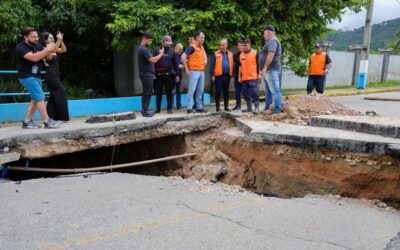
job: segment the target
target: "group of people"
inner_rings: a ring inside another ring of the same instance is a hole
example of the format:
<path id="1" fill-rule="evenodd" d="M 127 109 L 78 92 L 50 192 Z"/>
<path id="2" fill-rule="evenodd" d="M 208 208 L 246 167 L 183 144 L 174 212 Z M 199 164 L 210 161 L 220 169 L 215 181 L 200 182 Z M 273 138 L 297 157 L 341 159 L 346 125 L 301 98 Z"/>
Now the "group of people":
<path id="1" fill-rule="evenodd" d="M 183 44 L 179 43 L 172 48 L 173 42 L 170 36 L 164 36 L 161 46 L 156 48 L 151 54 L 148 48 L 153 44 L 153 36 L 146 31 L 142 36 L 138 51 L 138 58 L 139 74 L 143 88 L 141 113 L 145 117 L 152 117 L 156 113 L 160 113 L 163 93 L 165 92 L 167 99 L 167 114 L 173 114 L 174 91 L 176 95 L 176 109 L 182 109 L 181 94 L 183 69 L 188 77 L 188 89 L 186 103 L 187 114 L 208 112 L 204 108 L 203 97 L 205 82 L 205 70 L 207 63 L 207 55 L 203 45 L 205 40 L 205 35 L 202 31 L 189 38 L 188 47 L 184 50 Z M 282 111 L 282 99 L 280 87 L 281 60 L 282 46 L 271 24 L 261 31 L 266 44 L 260 52 L 252 48 L 250 38 L 237 41 L 237 50 L 235 54 L 228 50 L 228 43 L 227 39 L 220 40 L 220 48 L 211 55 L 210 76 L 215 85 L 215 96 L 216 112 L 221 111 L 220 103 L 221 95 L 223 96 L 224 110 L 229 112 L 229 90 L 231 79 L 234 79 L 236 104 L 233 110 L 240 110 L 242 106 L 242 95 L 246 102 L 246 107 L 242 112 L 252 112 L 257 115 L 260 111 L 260 103 L 258 83 L 262 81 L 266 94 L 265 111 L 271 113 L 278 113 Z M 22 128 L 32 129 L 41 127 L 32 120 L 33 115 L 37 109 L 43 120 L 45 128 L 53 128 L 58 126 L 64 121 L 69 120 L 67 95 L 60 78 L 59 59 L 59 54 L 66 53 L 67 49 L 63 41 L 63 34 L 58 31 L 55 37 L 49 32 L 42 33 L 40 37 L 34 28 L 27 27 L 22 30 L 24 41 L 16 46 L 18 78 L 20 83 L 29 91 L 31 99 L 25 118 L 22 124 Z M 314 88 L 322 94 L 326 75 L 333 64 L 331 59 L 322 49 L 323 44 L 317 44 L 315 52 L 310 59 L 307 93 L 310 94 Z M 50 90 L 50 97 L 46 108 L 41 78 L 41 70 L 43 66 L 46 71 L 44 81 Z M 154 91 L 156 98 L 156 111 L 149 109 L 151 97 Z M 274 107 L 270 112 L 270 106 L 274 101 Z"/>
<path id="2" fill-rule="evenodd" d="M 68 52 L 63 40 L 63 34 L 58 31 L 56 35 L 57 41 L 51 33 L 47 32 L 42 33 L 40 37 L 37 31 L 33 28 L 29 27 L 25 27 L 22 31 L 23 41 L 16 46 L 17 69 L 19 82 L 28 90 L 31 98 L 25 118 L 22 124 L 22 128 L 27 129 L 36 129 L 42 127 L 34 122 L 32 118 L 36 110 L 38 110 L 43 120 L 45 128 L 53 128 L 59 126 L 64 121 L 69 121 L 69 116 L 67 95 L 60 78 L 59 59 L 58 55 Z M 42 87 L 41 69 L 45 69 L 44 81 L 48 87 L 50 95 L 46 109 L 45 100 L 45 96 Z"/>
<path id="3" fill-rule="evenodd" d="M 189 45 L 183 53 L 183 45 L 179 43 L 175 46 L 175 51 L 170 48 L 173 43 L 171 36 L 164 36 L 162 45 L 151 52 L 147 49 L 153 44 L 153 36 L 146 31 L 142 36 L 138 51 L 139 70 L 143 88 L 142 103 L 142 115 L 146 117 L 152 117 L 155 113 L 159 113 L 161 109 L 161 102 L 164 88 L 167 99 L 167 110 L 169 114 L 173 113 L 173 94 L 175 89 L 177 96 L 176 105 L 179 110 L 182 106 L 181 101 L 182 71 L 184 70 L 189 79 L 186 103 L 187 113 L 197 113 L 208 112 L 204 109 L 203 96 L 205 81 L 205 70 L 207 63 L 207 55 L 203 45 L 205 40 L 205 33 L 197 32 L 194 37 L 189 38 Z M 260 104 L 258 86 L 259 79 L 263 81 L 267 98 L 265 108 L 267 112 L 274 99 L 274 112 L 282 112 L 282 101 L 279 81 L 281 69 L 280 59 L 282 52 L 282 46 L 275 34 L 275 28 L 269 24 L 262 32 L 266 43 L 261 53 L 252 48 L 250 39 L 241 40 L 237 42 L 237 50 L 235 54 L 228 50 L 228 43 L 227 39 L 220 40 L 220 48 L 211 55 L 210 70 L 211 79 L 215 86 L 215 94 L 216 112 L 221 111 L 220 103 L 221 95 L 223 96 L 224 110 L 229 112 L 229 90 L 231 79 L 234 78 L 236 104 L 234 110 L 241 109 L 242 95 L 246 102 L 246 107 L 242 112 L 252 112 L 256 114 L 260 112 Z M 149 110 L 150 99 L 154 89 L 156 96 L 156 111 Z"/>

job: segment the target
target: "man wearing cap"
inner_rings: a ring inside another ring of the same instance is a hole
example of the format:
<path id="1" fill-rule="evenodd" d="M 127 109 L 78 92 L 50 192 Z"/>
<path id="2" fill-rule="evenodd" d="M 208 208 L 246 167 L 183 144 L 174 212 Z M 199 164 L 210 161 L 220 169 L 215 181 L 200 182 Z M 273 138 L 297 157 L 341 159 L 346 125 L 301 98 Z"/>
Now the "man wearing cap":
<path id="1" fill-rule="evenodd" d="M 233 55 L 234 61 L 234 74 L 233 72 L 234 77 L 235 95 L 236 104 L 233 110 L 239 110 L 241 109 L 242 93 L 242 84 L 238 81 L 239 75 L 238 73 L 240 65 L 240 55 L 243 51 L 243 40 L 238 40 L 236 45 L 237 47 L 237 52 Z"/>
<path id="2" fill-rule="evenodd" d="M 233 70 L 234 64 L 233 59 L 233 55 L 228 49 L 228 43 L 227 39 L 222 39 L 220 42 L 220 49 L 213 54 L 211 58 L 211 62 L 210 71 L 211 80 L 215 83 L 216 91 L 215 95 L 216 111 L 219 112 L 221 111 L 220 106 L 220 101 L 221 93 L 223 93 L 224 103 L 224 111 L 230 111 L 228 106 L 229 104 L 229 87 L 231 78 L 233 74 Z"/>
<path id="3" fill-rule="evenodd" d="M 308 75 L 307 94 L 311 94 L 315 87 L 318 94 L 323 94 L 324 90 L 325 77 L 329 72 L 330 68 L 332 67 L 332 63 L 331 59 L 327 53 L 323 51 L 323 44 L 319 42 L 316 46 L 315 51 L 310 57 Z"/>
<path id="4" fill-rule="evenodd" d="M 142 94 L 142 112 L 141 112 L 144 117 L 150 117 L 154 116 L 154 112 L 149 109 L 150 101 L 153 90 L 154 81 L 155 77 L 154 70 L 154 64 L 158 62 L 164 53 L 164 47 L 161 48 L 157 56 L 153 56 L 148 49 L 152 44 L 153 40 L 153 36 L 148 32 L 144 32 L 141 38 L 140 46 L 139 44 L 138 49 L 138 58 L 139 74 L 142 84 L 143 93 Z"/>
<path id="5" fill-rule="evenodd" d="M 168 36 L 164 36 L 163 41 L 162 47 L 164 50 L 164 54 L 160 59 L 155 65 L 155 75 L 156 77 L 154 87 L 155 92 L 156 96 L 156 113 L 161 113 L 161 105 L 163 92 L 164 87 L 167 99 L 167 110 L 168 114 L 173 114 L 173 91 L 175 87 L 175 82 L 179 80 L 178 71 L 178 67 L 174 50 L 169 47 L 173 44 L 171 36 L 166 35 Z M 159 55 L 161 46 L 153 51 L 153 56 Z"/>
<path id="6" fill-rule="evenodd" d="M 207 63 L 207 58 L 205 50 L 203 46 L 205 36 L 203 32 L 197 32 L 195 36 L 195 40 L 185 51 L 182 56 L 182 61 L 184 64 L 187 76 L 189 77 L 189 82 L 187 98 L 187 113 L 189 114 L 194 113 L 193 107 L 194 103 L 193 95 L 196 91 L 196 112 L 202 113 L 207 111 L 203 109 L 203 100 L 202 98 L 204 90 L 204 83 L 205 79 L 204 74 L 204 70 Z"/>
<path id="7" fill-rule="evenodd" d="M 280 113 L 282 109 L 282 99 L 279 80 L 280 80 L 281 65 L 280 58 L 282 52 L 282 48 L 281 44 L 279 40 L 275 35 L 275 30 L 272 25 L 268 25 L 263 31 L 263 36 L 266 43 L 260 56 L 260 77 L 262 78 L 266 95 L 265 111 L 269 112 L 269 108 L 272 103 L 273 99 L 275 104 L 274 113 Z"/>

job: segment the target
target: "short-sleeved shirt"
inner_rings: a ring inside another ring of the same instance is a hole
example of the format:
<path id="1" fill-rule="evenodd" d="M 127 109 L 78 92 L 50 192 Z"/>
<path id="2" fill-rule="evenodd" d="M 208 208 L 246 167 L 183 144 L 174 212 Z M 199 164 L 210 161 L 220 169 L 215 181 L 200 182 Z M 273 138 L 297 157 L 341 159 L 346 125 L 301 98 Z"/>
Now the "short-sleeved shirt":
<path id="1" fill-rule="evenodd" d="M 139 45 L 138 50 L 138 60 L 139 76 L 141 77 L 145 77 L 154 78 L 155 74 L 154 73 L 154 64 L 150 63 L 149 60 L 149 59 L 153 57 L 149 50 L 145 46 Z"/>
<path id="2" fill-rule="evenodd" d="M 267 71 L 280 71 L 281 69 L 281 64 L 280 59 L 282 52 L 282 47 L 280 42 L 277 37 L 274 36 L 266 43 L 261 53 L 260 54 L 260 70 L 264 67 L 268 52 L 275 52 L 275 54 L 273 59 L 271 63 L 267 69 Z"/>
<path id="3" fill-rule="evenodd" d="M 155 71 L 159 72 L 164 71 L 175 71 L 176 74 L 178 74 L 178 67 L 174 50 L 170 48 L 164 48 L 164 53 L 162 57 L 160 59 L 155 65 Z M 160 54 L 160 48 L 156 48 L 153 52 L 153 56 L 156 56 Z"/>
<path id="4" fill-rule="evenodd" d="M 16 46 L 16 48 L 17 68 L 18 74 L 18 78 L 25 79 L 23 78 L 33 77 L 40 78 L 40 72 L 42 67 L 42 63 L 41 61 L 35 62 L 33 62 L 23 57 L 30 52 L 35 53 L 42 51 L 44 49 L 43 45 L 39 43 L 35 45 L 31 46 L 24 42 L 20 43 Z M 32 73 L 32 69 L 34 66 L 38 67 L 37 74 Z"/>

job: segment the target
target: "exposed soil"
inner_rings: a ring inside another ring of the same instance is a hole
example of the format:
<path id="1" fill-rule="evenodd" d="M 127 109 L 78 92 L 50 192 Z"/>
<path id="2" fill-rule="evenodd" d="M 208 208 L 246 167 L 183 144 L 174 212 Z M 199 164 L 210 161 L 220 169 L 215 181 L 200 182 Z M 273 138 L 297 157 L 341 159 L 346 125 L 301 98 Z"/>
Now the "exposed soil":
<path id="1" fill-rule="evenodd" d="M 326 151 L 317 149 L 308 149 L 292 147 L 284 145 L 268 145 L 252 142 L 248 142 L 243 139 L 243 133 L 233 126 L 232 122 L 224 121 L 219 128 L 205 132 L 187 135 L 185 137 L 186 148 L 188 152 L 197 152 L 198 156 L 193 159 L 184 159 L 177 161 L 181 168 L 168 173 L 168 175 L 177 175 L 186 178 L 195 176 L 199 165 L 208 165 L 211 173 L 215 173 L 215 168 L 225 167 L 228 171 L 220 172 L 224 174 L 216 179 L 231 185 L 238 185 L 257 193 L 282 197 L 303 197 L 309 194 L 331 194 L 357 198 L 376 199 L 396 203 L 400 202 L 400 161 L 387 156 L 363 154 L 359 153 Z"/>
<path id="2" fill-rule="evenodd" d="M 361 113 L 353 110 L 337 102 L 333 99 L 329 97 L 321 95 L 305 95 L 296 99 L 287 101 L 283 106 L 283 112 L 278 114 L 270 114 L 264 111 L 257 115 L 245 115 L 246 119 L 256 120 L 260 120 L 277 121 L 286 123 L 302 125 L 306 125 L 312 116 L 323 115 L 347 115 L 349 116 L 362 115 Z M 270 106 L 273 108 L 273 105 Z"/>

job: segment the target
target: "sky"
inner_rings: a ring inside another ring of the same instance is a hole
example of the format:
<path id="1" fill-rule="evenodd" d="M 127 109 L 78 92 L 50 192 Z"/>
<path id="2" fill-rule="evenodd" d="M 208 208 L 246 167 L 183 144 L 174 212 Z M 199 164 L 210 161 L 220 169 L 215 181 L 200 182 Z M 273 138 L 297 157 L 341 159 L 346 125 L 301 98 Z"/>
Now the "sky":
<path id="1" fill-rule="evenodd" d="M 373 19 L 373 23 L 379 23 L 388 20 L 394 19 L 400 17 L 400 0 L 374 0 Z M 364 26 L 365 22 L 366 11 L 364 8 L 362 12 L 356 13 L 350 11 L 346 11 L 346 13 L 342 16 L 342 20 L 340 23 L 337 21 L 327 27 L 336 29 L 343 29 L 347 28 L 351 29 L 358 28 Z"/>

